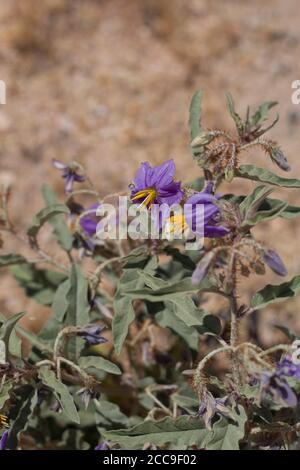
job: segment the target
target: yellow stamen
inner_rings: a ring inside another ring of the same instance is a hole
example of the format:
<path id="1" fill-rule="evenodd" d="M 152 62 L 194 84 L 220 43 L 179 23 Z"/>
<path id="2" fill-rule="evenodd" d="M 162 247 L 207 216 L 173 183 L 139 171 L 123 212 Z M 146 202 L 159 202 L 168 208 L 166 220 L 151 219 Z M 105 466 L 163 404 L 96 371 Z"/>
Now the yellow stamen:
<path id="1" fill-rule="evenodd" d="M 175 214 L 170 217 L 167 223 L 169 233 L 173 235 L 181 235 L 190 229 L 187 223 L 183 214 Z"/>
<path id="2" fill-rule="evenodd" d="M 152 188 L 148 188 L 138 192 L 132 197 L 132 201 L 137 201 L 135 200 L 143 199 L 141 206 L 144 206 L 150 209 L 155 200 L 157 196 L 157 192 L 156 189 Z"/>
<path id="3" fill-rule="evenodd" d="M 8 418 L 4 415 L 0 414 L 0 426 L 8 428 L 9 426 L 8 422 Z"/>

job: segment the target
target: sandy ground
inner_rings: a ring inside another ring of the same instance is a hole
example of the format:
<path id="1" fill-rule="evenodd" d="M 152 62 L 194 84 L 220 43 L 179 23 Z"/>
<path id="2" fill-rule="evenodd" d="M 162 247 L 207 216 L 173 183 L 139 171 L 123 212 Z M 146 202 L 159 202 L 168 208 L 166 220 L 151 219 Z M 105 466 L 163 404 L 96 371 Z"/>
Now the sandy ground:
<path id="1" fill-rule="evenodd" d="M 7 105 L 0 105 L 0 179 L 13 182 L 14 190 L 11 205 L 14 219 L 21 228 L 41 206 L 40 185 L 47 179 L 62 195 L 62 182 L 50 163 L 53 157 L 66 161 L 76 159 L 84 164 L 102 194 L 125 190 L 142 160 L 158 163 L 172 156 L 176 161 L 178 178 L 192 179 L 198 171 L 188 151 L 187 115 L 191 96 L 196 88 L 205 88 L 204 117 L 207 127 L 233 127 L 225 111 L 224 92 L 228 90 L 234 95 L 238 110 L 244 111 L 248 104 L 255 105 L 265 100 L 278 100 L 281 120 L 271 134 L 282 146 L 292 166 L 291 177 L 300 175 L 299 143 L 300 107 L 291 103 L 291 82 L 300 78 L 299 61 L 300 49 L 299 2 L 295 0 L 235 1 L 179 0 L 55 0 L 0 0 L 0 79 L 7 83 Z M 268 232 L 262 226 L 258 231 L 258 236 L 279 252 L 287 265 L 290 276 L 300 273 L 299 241 L 300 237 L 300 220 L 288 222 L 275 221 Z M 32 325 L 44 311 L 32 301 L 25 301 L 22 292 L 6 273 L 2 273 L 0 288 L 0 306 L 6 315 L 27 307 Z M 261 318 L 261 335 L 266 343 L 275 339 L 272 323 L 281 323 L 299 329 L 298 300 L 268 310 Z M 248 296 L 263 284 L 263 278 L 256 278 L 240 287 Z M 294 203 L 300 203 L 299 190 L 291 190 L 286 197 Z M 235 189 L 242 193 L 250 186 L 244 183 L 235 183 Z M 278 277 L 270 275 L 268 281 L 279 283 Z M 7 239 L 3 251 L 14 244 Z M 259 162 L 258 155 L 248 154 L 255 162 Z M 264 164 L 271 169 L 268 161 Z"/>

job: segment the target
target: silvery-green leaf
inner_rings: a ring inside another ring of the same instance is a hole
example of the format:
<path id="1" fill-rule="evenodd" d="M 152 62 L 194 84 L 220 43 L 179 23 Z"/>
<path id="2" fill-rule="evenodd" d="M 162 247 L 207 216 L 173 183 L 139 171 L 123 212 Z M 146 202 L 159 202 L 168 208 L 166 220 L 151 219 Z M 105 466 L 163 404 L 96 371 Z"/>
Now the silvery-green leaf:
<path id="1" fill-rule="evenodd" d="M 34 217 L 31 225 L 27 231 L 27 235 L 32 239 L 36 238 L 37 235 L 42 226 L 53 217 L 62 214 L 70 214 L 69 208 L 62 204 L 53 204 L 46 207 L 37 213 Z"/>
<path id="2" fill-rule="evenodd" d="M 114 299 L 114 308 L 115 312 L 112 323 L 112 330 L 114 342 L 114 346 L 117 354 L 120 354 L 124 341 L 128 333 L 129 326 L 135 318 L 135 313 L 132 304 L 133 299 L 129 291 L 137 289 L 144 285 L 144 280 L 140 276 L 140 269 L 130 268 L 124 269 L 124 273 L 119 281 L 118 287 Z M 145 263 L 144 270 L 145 275 L 148 274 L 154 273 L 157 267 L 157 261 L 156 257 L 152 257 Z"/>
<path id="3" fill-rule="evenodd" d="M 251 125 L 255 126 L 259 126 L 260 125 L 265 121 L 267 120 L 269 110 L 278 104 L 278 102 L 274 101 L 268 101 L 261 104 L 256 111 L 252 116 L 250 120 Z"/>
<path id="4" fill-rule="evenodd" d="M 7 444 L 7 448 L 13 450 L 17 449 L 21 432 L 26 430 L 28 425 L 29 419 L 32 414 L 37 403 L 37 390 L 32 387 L 27 385 L 22 390 L 22 394 L 16 407 L 17 411 L 16 417 L 12 419 L 10 426 L 9 435 Z"/>
<path id="5" fill-rule="evenodd" d="M 81 269 L 78 264 L 73 264 L 71 269 L 70 280 L 70 288 L 67 295 L 68 306 L 66 314 L 66 321 L 67 325 L 78 326 L 86 326 L 89 322 L 89 317 L 90 305 L 88 301 L 88 284 L 87 280 L 83 274 Z M 69 354 L 71 359 L 77 359 L 81 349 L 81 338 L 72 338 L 69 342 Z"/>
<path id="6" fill-rule="evenodd" d="M 95 416 L 97 424 L 104 424 L 109 427 L 113 425 L 118 425 L 129 426 L 129 418 L 122 412 L 120 410 L 119 406 L 113 403 L 103 399 L 98 400 L 94 400 L 96 411 Z"/>
<path id="7" fill-rule="evenodd" d="M 6 349 L 6 357 L 9 351 L 9 342 L 11 334 L 16 324 L 25 314 L 25 312 L 20 312 L 7 318 L 5 322 L 2 325 L 0 329 L 0 339 L 4 342 Z"/>
<path id="8" fill-rule="evenodd" d="M 214 423 L 211 437 L 208 441 L 206 448 L 208 450 L 239 450 L 239 444 L 240 440 L 244 437 L 245 431 L 245 425 L 247 421 L 247 415 L 243 407 L 239 405 L 233 415 L 235 423 L 230 423 L 227 419 L 223 418 Z"/>
<path id="9" fill-rule="evenodd" d="M 251 301 L 251 307 L 256 309 L 260 309 L 265 307 L 271 304 L 280 302 L 287 299 L 295 297 L 300 291 L 300 276 L 296 276 L 289 281 L 278 285 L 268 285 L 254 295 Z"/>
<path id="10" fill-rule="evenodd" d="M 229 93 L 226 94 L 228 108 L 231 116 L 234 121 L 239 134 L 241 134 L 243 131 L 245 126 L 244 123 L 238 113 L 236 112 L 233 99 L 231 94 Z"/>
<path id="11" fill-rule="evenodd" d="M 13 387 L 13 383 L 10 381 L 6 382 L 4 382 L 0 390 L 0 410 L 2 409 L 5 404 L 5 403 L 10 397 L 9 393 L 12 389 Z"/>
<path id="12" fill-rule="evenodd" d="M 110 361 L 102 357 L 98 356 L 84 356 L 79 358 L 78 362 L 79 366 L 83 369 L 86 369 L 92 367 L 102 370 L 109 373 L 119 375 L 122 373 L 118 366 Z"/>
<path id="13" fill-rule="evenodd" d="M 198 351 L 199 344 L 199 334 L 195 328 L 186 325 L 186 323 L 179 318 L 174 312 L 174 306 L 171 305 L 170 308 L 167 308 L 156 314 L 155 319 L 160 326 L 169 328 L 184 339 L 191 349 Z"/>
<path id="14" fill-rule="evenodd" d="M 54 227 L 54 232 L 61 247 L 67 251 L 71 251 L 73 240 L 72 235 L 62 215 L 58 215 L 53 217 L 49 220 L 50 224 Z M 47 205 L 52 205 L 58 203 L 57 198 L 55 194 L 49 186 L 45 184 L 42 187 L 42 191 L 44 199 Z"/>
<path id="15" fill-rule="evenodd" d="M 163 446 L 167 445 L 171 449 L 175 447 L 180 448 L 187 446 L 205 447 L 206 443 L 212 435 L 205 427 L 203 421 L 197 417 L 185 416 L 181 416 L 175 419 L 167 417 L 159 421 L 146 420 L 142 423 L 137 425 L 130 429 L 124 429 L 108 431 L 104 431 L 104 439 L 117 443 L 124 449 L 128 450 L 141 449 L 146 442 L 158 446 Z"/>
<path id="16" fill-rule="evenodd" d="M 281 177 L 266 169 L 258 167 L 254 165 L 241 165 L 236 171 L 236 176 L 243 178 L 249 179 L 254 181 L 258 181 L 263 183 L 267 183 L 272 185 L 290 188 L 300 188 L 300 179 L 290 178 L 292 179 Z"/>
<path id="17" fill-rule="evenodd" d="M 264 185 L 259 185 L 244 199 L 240 205 L 240 210 L 242 214 L 246 219 L 254 215 L 262 203 L 267 197 L 274 189 Z"/>
<path id="18" fill-rule="evenodd" d="M 0 364 L 5 364 L 6 362 L 6 346 L 3 340 L 0 340 Z"/>
<path id="19" fill-rule="evenodd" d="M 176 403 L 179 407 L 191 414 L 195 414 L 196 413 L 198 408 L 199 408 L 199 400 L 195 398 L 189 396 L 177 394 L 174 394 L 171 396 L 172 402 Z"/>
<path id="20" fill-rule="evenodd" d="M 51 315 L 46 324 L 40 333 L 40 337 L 47 339 L 51 339 L 56 336 L 59 331 L 62 327 L 68 308 L 69 302 L 67 298 L 70 288 L 70 281 L 71 280 L 67 279 L 60 284 L 55 293 L 53 298 L 52 307 L 52 311 Z"/>
<path id="21" fill-rule="evenodd" d="M 76 423 L 80 423 L 80 419 L 75 405 L 74 400 L 68 389 L 69 388 L 57 379 L 54 372 L 45 366 L 39 368 L 39 376 L 43 384 L 50 388 L 53 392 L 56 398 L 60 404 L 63 410 L 70 419 Z"/>
<path id="22" fill-rule="evenodd" d="M 189 126 L 191 138 L 191 142 L 193 140 L 202 133 L 201 120 L 201 113 L 202 115 L 201 108 L 202 102 L 203 92 L 202 90 L 198 90 L 193 96 L 191 101 L 189 113 Z"/>

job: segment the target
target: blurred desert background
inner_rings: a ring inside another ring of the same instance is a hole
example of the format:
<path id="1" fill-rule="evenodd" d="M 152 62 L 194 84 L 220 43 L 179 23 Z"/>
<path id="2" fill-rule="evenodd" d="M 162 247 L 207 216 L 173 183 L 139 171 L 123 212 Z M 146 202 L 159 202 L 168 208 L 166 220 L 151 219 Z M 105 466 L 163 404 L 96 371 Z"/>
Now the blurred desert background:
<path id="1" fill-rule="evenodd" d="M 51 167 L 51 158 L 67 161 L 75 159 L 83 164 L 102 194 L 126 190 L 140 162 L 147 160 L 156 165 L 171 156 L 176 161 L 178 178 L 189 180 L 197 176 L 197 169 L 188 150 L 188 107 L 193 92 L 199 88 L 205 89 L 204 110 L 204 124 L 208 127 L 224 127 L 234 129 L 226 111 L 224 92 L 230 91 L 235 99 L 237 110 L 243 114 L 248 104 L 254 106 L 265 100 L 278 100 L 281 120 L 269 135 L 280 143 L 292 167 L 291 177 L 300 177 L 300 107 L 291 103 L 291 82 L 300 78 L 300 3 L 296 0 L 225 0 L 0 0 L 0 78 L 7 84 L 7 104 L 0 106 L 0 181 L 11 182 L 13 189 L 11 204 L 12 217 L 19 228 L 24 227 L 43 203 L 39 191 L 42 183 L 47 180 L 63 197 L 63 185 L 58 172 Z M 300 239 L 300 218 L 285 222 L 279 219 L 257 230 L 258 237 L 280 253 L 288 269 L 290 277 L 300 273 L 299 243 Z M 269 345 L 282 335 L 274 329 L 274 324 L 284 324 L 300 334 L 300 299 L 268 309 L 249 321 L 262 343 Z M 33 301 L 29 301 L 7 271 L 0 272 L 0 310 L 7 315 L 25 309 L 29 312 L 24 322 L 31 328 L 36 329 L 48 310 Z M 258 276 L 240 283 L 241 291 L 249 297 L 268 281 L 274 283 L 283 282 L 279 277 L 269 273 L 263 278 Z M 249 153 L 247 159 L 280 173 L 263 155 Z M 300 204 L 299 190 L 287 190 L 285 196 L 291 203 Z M 241 180 L 234 183 L 235 190 L 242 195 L 252 185 Z M 16 247 L 15 242 L 6 239 L 0 253 L 6 253 Z M 217 312 L 220 306 L 209 299 L 210 306 Z"/>

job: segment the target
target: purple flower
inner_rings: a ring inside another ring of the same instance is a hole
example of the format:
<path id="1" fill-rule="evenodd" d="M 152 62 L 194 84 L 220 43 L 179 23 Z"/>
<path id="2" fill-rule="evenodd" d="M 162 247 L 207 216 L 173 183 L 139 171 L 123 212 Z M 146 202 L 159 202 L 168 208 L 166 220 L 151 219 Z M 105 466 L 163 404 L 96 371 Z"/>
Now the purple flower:
<path id="1" fill-rule="evenodd" d="M 280 147 L 276 146 L 278 147 L 271 147 L 269 154 L 273 162 L 278 165 L 278 167 L 284 171 L 289 171 L 292 169 L 291 168 L 287 160 Z"/>
<path id="2" fill-rule="evenodd" d="M 96 399 L 100 397 L 100 393 L 99 390 L 90 388 L 84 387 L 77 392 L 77 395 L 80 396 L 81 399 L 84 404 L 86 410 L 88 407 L 89 403 L 91 399 Z"/>
<path id="3" fill-rule="evenodd" d="M 286 268 L 278 254 L 275 251 L 271 250 L 264 250 L 263 254 L 263 258 L 265 262 L 269 267 L 272 270 L 277 274 L 281 276 L 286 276 L 287 272 Z"/>
<path id="4" fill-rule="evenodd" d="M 95 448 L 94 450 L 110 450 L 110 449 L 107 443 L 105 442 L 98 444 Z"/>
<path id="5" fill-rule="evenodd" d="M 2 435 L 0 439 L 0 450 L 6 450 L 7 443 L 9 434 L 9 433 L 6 429 Z"/>
<path id="6" fill-rule="evenodd" d="M 203 191 L 196 194 L 187 199 L 185 207 L 185 219 L 191 230 L 196 234 L 198 233 L 208 238 L 215 238 L 222 237 L 228 234 L 228 229 L 219 225 L 219 221 L 221 213 L 219 208 L 216 204 L 221 195 L 216 196 L 212 194 L 213 184 L 209 183 Z M 203 220 L 200 216 L 200 211 L 196 209 L 201 206 L 204 206 Z M 201 227 L 199 227 L 199 223 L 201 223 Z"/>
<path id="7" fill-rule="evenodd" d="M 192 279 L 191 280 L 193 285 L 195 285 L 201 282 L 208 272 L 215 255 L 213 252 L 209 252 L 202 257 L 192 275 Z"/>
<path id="8" fill-rule="evenodd" d="M 91 237 L 95 235 L 96 233 L 97 226 L 99 222 L 99 217 L 97 217 L 97 210 L 99 206 L 100 205 L 96 203 L 96 204 L 91 205 L 88 210 L 89 212 L 80 219 L 80 225 L 87 235 Z"/>
<path id="9" fill-rule="evenodd" d="M 280 370 L 273 372 L 267 371 L 263 371 L 261 378 L 261 385 L 262 395 L 269 395 L 273 398 L 274 402 L 279 403 L 287 407 L 293 408 L 297 406 L 297 398 L 295 394 L 287 382 Z"/>
<path id="10" fill-rule="evenodd" d="M 53 166 L 58 169 L 62 171 L 62 176 L 65 180 L 65 193 L 73 192 L 72 191 L 74 182 L 84 182 L 86 179 L 86 177 L 77 173 L 78 169 L 80 169 L 79 165 L 75 162 L 71 163 L 72 164 L 67 165 L 57 160 L 53 159 Z"/>
<path id="11" fill-rule="evenodd" d="M 105 329 L 105 326 L 101 326 L 96 324 L 91 324 L 93 325 L 88 325 L 77 332 L 77 335 L 82 337 L 91 345 L 95 345 L 99 344 L 106 343 L 108 340 L 99 334 Z"/>
<path id="12" fill-rule="evenodd" d="M 216 414 L 230 419 L 234 421 L 234 418 L 230 409 L 226 405 L 227 401 L 227 397 L 219 398 L 215 399 L 211 393 L 207 391 L 205 396 L 201 402 L 198 412 L 198 415 L 203 418 L 205 425 L 208 430 L 212 430 L 212 421 Z"/>
<path id="13" fill-rule="evenodd" d="M 292 362 L 291 357 L 287 356 L 279 362 L 277 366 L 277 370 L 279 374 L 288 377 L 293 377 L 300 381 L 300 364 L 296 364 Z"/>
<path id="14" fill-rule="evenodd" d="M 132 186 L 131 199 L 134 203 L 142 205 L 149 209 L 154 203 L 159 204 L 165 204 L 172 205 L 180 202 L 183 196 L 183 192 L 181 188 L 181 182 L 174 182 L 175 168 L 174 160 L 169 160 L 161 165 L 152 168 L 148 162 L 143 162 L 137 173 Z"/>

